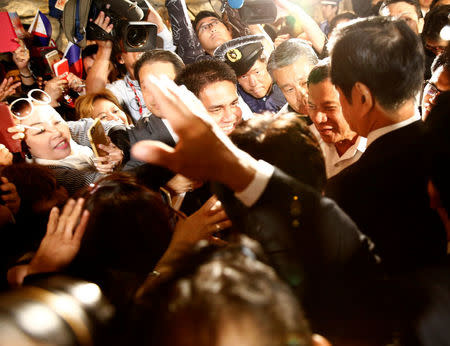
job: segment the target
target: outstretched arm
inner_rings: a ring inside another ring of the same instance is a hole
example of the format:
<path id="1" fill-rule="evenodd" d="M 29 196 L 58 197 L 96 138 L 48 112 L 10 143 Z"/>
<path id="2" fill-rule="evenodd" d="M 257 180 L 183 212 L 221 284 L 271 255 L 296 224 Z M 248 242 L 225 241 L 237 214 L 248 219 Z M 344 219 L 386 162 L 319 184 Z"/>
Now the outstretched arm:
<path id="1" fill-rule="evenodd" d="M 105 41 L 97 41 L 98 49 L 94 63 L 86 77 L 86 92 L 87 94 L 99 92 L 101 90 L 105 88 L 108 81 L 110 59 L 112 52 L 113 42 L 109 40 Z M 106 16 L 104 12 L 100 12 L 99 16 L 95 19 L 94 23 L 105 31 L 109 33 L 113 30 L 113 24 L 110 23 L 110 18 Z"/>
<path id="2" fill-rule="evenodd" d="M 274 0 L 274 1 L 278 8 L 294 15 L 296 19 L 300 22 L 304 31 L 308 37 L 317 53 L 320 54 L 322 53 L 324 45 L 326 41 L 326 37 L 314 19 L 310 16 L 299 6 L 290 2 L 289 0 Z"/>

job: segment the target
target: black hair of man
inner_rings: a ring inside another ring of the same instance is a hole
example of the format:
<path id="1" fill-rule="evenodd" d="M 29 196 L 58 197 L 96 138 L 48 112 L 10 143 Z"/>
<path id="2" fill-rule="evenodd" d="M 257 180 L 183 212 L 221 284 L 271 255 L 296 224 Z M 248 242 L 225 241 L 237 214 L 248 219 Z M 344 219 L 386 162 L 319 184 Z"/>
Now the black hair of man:
<path id="1" fill-rule="evenodd" d="M 347 11 L 336 15 L 330 22 L 329 27 L 329 31 L 330 33 L 333 31 L 340 21 L 345 20 L 349 21 L 354 19 L 358 18 L 357 15 L 352 12 Z"/>
<path id="2" fill-rule="evenodd" d="M 223 22 L 222 18 L 216 13 L 211 11 L 200 11 L 195 17 L 193 24 L 193 27 L 196 33 L 198 33 L 197 26 L 200 21 L 205 18 L 212 17 L 216 18 L 220 21 Z"/>
<path id="3" fill-rule="evenodd" d="M 237 85 L 237 80 L 235 72 L 229 65 L 224 62 L 213 60 L 204 60 L 187 65 L 183 71 L 179 74 L 175 80 L 176 84 L 181 85 L 185 85 L 187 89 L 191 91 L 194 95 L 198 97 L 200 93 L 206 85 L 217 82 L 224 81 L 229 81 Z"/>
<path id="4" fill-rule="evenodd" d="M 389 17 L 373 17 L 352 22 L 336 29 L 330 40 L 331 64 L 331 73 L 332 83 L 342 90 L 347 99 L 351 102 L 352 89 L 357 82 L 362 83 L 368 87 L 378 103 L 386 110 L 395 110 L 406 101 L 414 98 L 421 88 L 423 83 L 424 61 L 424 52 L 421 40 L 409 27 L 404 21 L 395 20 Z"/>
<path id="5" fill-rule="evenodd" d="M 419 19 L 424 17 L 423 16 L 420 4 L 418 0 L 385 0 L 381 5 L 380 10 L 392 4 L 403 2 L 411 5 L 415 7 L 415 10 L 417 15 Z"/>
<path id="6" fill-rule="evenodd" d="M 235 130 L 231 133 L 230 138 L 239 148 L 247 152 L 257 159 L 261 159 L 274 165 L 290 175 L 322 192 L 326 182 L 325 164 L 322 152 L 316 138 L 310 131 L 305 121 L 294 113 L 287 113 L 275 118 L 271 115 L 263 115 L 248 120 L 238 125 Z"/>
<path id="7" fill-rule="evenodd" d="M 140 84 L 139 72 L 145 64 L 149 64 L 155 62 L 164 62 L 171 63 L 174 68 L 176 76 L 182 71 L 185 66 L 181 58 L 176 54 L 170 51 L 161 49 L 154 49 L 147 52 L 142 55 L 135 64 L 134 69 L 134 75 Z"/>
<path id="8" fill-rule="evenodd" d="M 435 104 L 431 110 L 429 115 L 425 121 L 429 131 L 429 137 L 427 142 L 431 155 L 430 176 L 432 181 L 439 193 L 440 201 L 450 217 L 450 183 L 449 176 L 450 172 L 448 163 L 450 159 L 450 139 L 449 135 L 450 129 L 450 118 L 448 112 L 450 108 L 450 91 L 446 91 L 437 96 Z"/>
<path id="9" fill-rule="evenodd" d="M 240 329 L 239 336 L 243 343 L 257 344 L 262 346 L 277 345 L 312 345 L 312 334 L 308 323 L 297 299 L 287 285 L 279 279 L 274 270 L 259 259 L 258 252 L 262 251 L 259 245 L 255 246 L 256 242 L 242 235 L 245 241 L 231 242 L 227 247 L 219 248 L 211 245 L 196 248 L 173 265 L 174 270 L 170 278 L 148 292 L 139 302 L 141 306 L 141 316 L 135 315 L 134 331 L 131 336 L 138 339 L 138 344 L 177 345 L 182 344 L 186 346 L 207 346 L 220 344 L 224 337 L 229 342 L 227 330 Z"/>
<path id="10" fill-rule="evenodd" d="M 450 5 L 442 5 L 434 8 L 429 11 L 425 17 L 423 30 L 422 31 L 422 35 L 425 40 L 437 41 L 441 41 L 440 33 L 443 27 L 450 24 L 450 20 L 449 16 L 450 10 Z"/>
<path id="11" fill-rule="evenodd" d="M 308 87 L 312 84 L 314 85 L 320 83 L 328 78 L 331 78 L 330 73 L 331 67 L 329 58 L 328 58 L 319 62 L 311 71 L 308 77 L 307 83 Z"/>

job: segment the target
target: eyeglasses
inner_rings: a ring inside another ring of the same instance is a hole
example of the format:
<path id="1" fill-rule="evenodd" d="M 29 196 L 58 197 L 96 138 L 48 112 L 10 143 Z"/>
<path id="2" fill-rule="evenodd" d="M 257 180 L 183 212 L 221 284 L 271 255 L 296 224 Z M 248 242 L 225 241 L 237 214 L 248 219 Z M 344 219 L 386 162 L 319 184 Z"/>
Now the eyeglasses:
<path id="1" fill-rule="evenodd" d="M 205 23 L 201 25 L 198 29 L 198 34 L 200 34 L 211 28 L 215 27 L 216 26 L 220 23 L 220 20 L 216 19 L 213 20 L 208 23 Z"/>
<path id="2" fill-rule="evenodd" d="M 31 115 L 34 109 L 33 102 L 40 104 L 50 104 L 51 98 L 49 94 L 44 91 L 40 89 L 33 89 L 28 92 L 27 98 L 20 98 L 12 102 L 9 108 L 12 114 L 16 119 L 21 120 L 25 119 Z"/>

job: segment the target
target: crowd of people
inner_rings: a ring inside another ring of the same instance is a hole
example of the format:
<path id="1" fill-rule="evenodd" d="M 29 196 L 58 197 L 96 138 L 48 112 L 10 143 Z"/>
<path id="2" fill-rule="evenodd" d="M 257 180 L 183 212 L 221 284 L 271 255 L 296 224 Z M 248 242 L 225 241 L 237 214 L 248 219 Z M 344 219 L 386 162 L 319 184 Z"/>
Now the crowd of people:
<path id="1" fill-rule="evenodd" d="M 38 64 L 38 44 L 31 34 L 16 40 L 18 48 L 1 56 L 0 112 L 2 117 L 0 153 L 0 225 L 3 235 L 1 257 L 0 336 L 1 344 L 156 345 L 290 345 L 450 345 L 450 65 L 450 2 L 446 0 L 420 1 L 416 0 L 352 1 L 354 10 L 339 13 L 339 0 L 321 0 L 322 19 L 317 21 L 298 5 L 288 0 L 272 0 L 280 13 L 275 23 L 246 25 L 238 11 L 226 5 L 222 14 L 213 8 L 189 15 L 185 0 L 168 0 L 158 11 L 149 4 L 144 20 L 157 25 L 156 47 L 145 52 L 128 51 L 122 38 L 111 40 L 115 22 L 102 10 L 93 18 L 81 18 L 72 25 L 88 22 L 100 33 L 98 40 L 80 40 L 83 71 L 56 76 Z M 83 281 L 91 293 L 99 287 L 109 308 L 94 306 L 72 293 L 85 310 L 90 305 L 89 319 L 109 320 L 77 327 L 77 309 L 64 310 L 42 287 L 62 288 L 68 281 L 60 274 Z M 30 298 L 45 304 L 65 322 L 51 324 L 44 313 L 19 313 Z M 90 132 L 99 120 L 107 141 L 97 145 Z M 63 26 L 70 41 L 79 29 L 65 22 Z M 80 0 L 68 0 L 65 8 L 75 8 Z M 70 333 L 54 332 L 69 325 Z"/>

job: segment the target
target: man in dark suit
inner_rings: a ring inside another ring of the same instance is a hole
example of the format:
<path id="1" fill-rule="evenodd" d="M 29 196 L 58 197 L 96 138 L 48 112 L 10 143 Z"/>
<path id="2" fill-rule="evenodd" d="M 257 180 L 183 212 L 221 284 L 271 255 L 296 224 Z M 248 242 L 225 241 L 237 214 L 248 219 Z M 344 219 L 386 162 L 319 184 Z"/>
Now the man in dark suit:
<path id="1" fill-rule="evenodd" d="M 328 334 L 349 331 L 344 327 L 351 319 L 355 324 L 364 319 L 356 310 L 366 312 L 373 299 L 367 299 L 365 279 L 377 271 L 377 258 L 372 251 L 373 245 L 369 239 L 360 233 L 356 225 L 334 202 L 307 185 L 288 176 L 278 169 L 262 161 L 258 161 L 234 146 L 209 116 L 200 102 L 188 90 L 176 86 L 171 81 L 152 78 L 152 86 L 159 102 L 165 109 L 164 115 L 179 136 L 179 140 L 174 149 L 160 142 L 142 141 L 133 147 L 132 154 L 138 159 L 157 165 L 161 165 L 190 178 L 220 183 L 216 190 L 233 224 L 240 230 L 261 242 L 272 264 L 280 275 L 307 304 L 306 308 L 318 330 L 328 329 Z M 375 316 L 370 314 L 371 326 L 373 331 Z"/>
<path id="2" fill-rule="evenodd" d="M 423 140 L 425 131 L 415 106 L 415 98 L 421 87 L 423 79 L 424 55 L 420 40 L 405 22 L 379 17 L 355 23 L 336 32 L 331 52 L 331 77 L 338 90 L 344 115 L 352 130 L 367 138 L 367 149 L 358 162 L 343 171 L 328 182 L 326 194 L 337 202 L 357 224 L 363 233 L 372 238 L 387 268 L 394 272 L 403 272 L 440 259 L 445 255 L 445 233 L 437 214 L 431 209 L 427 191 L 428 174 L 426 167 L 426 152 Z"/>

